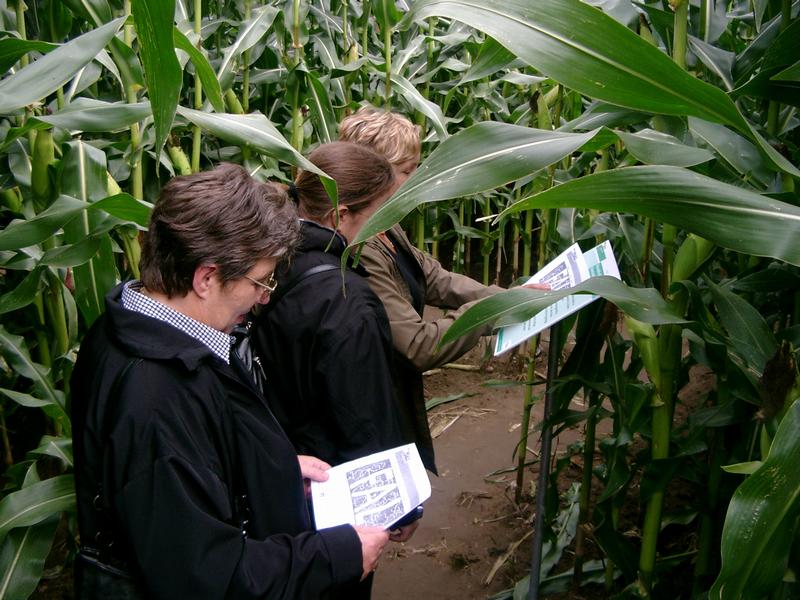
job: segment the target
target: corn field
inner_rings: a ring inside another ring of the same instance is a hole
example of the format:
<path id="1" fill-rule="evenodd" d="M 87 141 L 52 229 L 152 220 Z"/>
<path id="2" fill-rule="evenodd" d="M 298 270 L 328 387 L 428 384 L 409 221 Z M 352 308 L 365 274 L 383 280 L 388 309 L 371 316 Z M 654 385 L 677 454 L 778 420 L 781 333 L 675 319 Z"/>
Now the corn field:
<path id="1" fill-rule="evenodd" d="M 800 593 L 800 376 L 796 362 L 800 339 L 800 177 L 800 2 L 786 0 L 31 0 L 0 0 L 0 426 L 2 457 L 0 504 L 0 599 L 30 597 L 50 555 L 69 567 L 77 545 L 68 381 L 82 335 L 103 310 L 103 296 L 120 280 L 138 276 L 139 232 L 146 228 L 150 209 L 164 181 L 227 161 L 241 163 L 258 178 L 289 182 L 297 168 L 315 169 L 303 156 L 317 144 L 336 140 L 339 120 L 366 103 L 405 114 L 421 127 L 424 154 L 419 169 L 369 221 L 350 248 L 401 221 L 416 244 L 456 270 L 503 285 L 532 272 L 575 241 L 586 250 L 604 239 L 612 242 L 623 279 L 594 278 L 573 291 L 602 297 L 561 326 L 574 334 L 575 348 L 560 365 L 551 427 L 583 426 L 584 467 L 571 584 L 576 591 L 591 569 L 599 570 L 611 597 L 658 597 L 664 579 L 681 572 L 688 598 L 796 598 Z M 447 340 L 486 323 L 501 325 L 527 319 L 564 295 L 512 288 L 477 304 L 450 329 Z M 678 393 L 697 364 L 714 372 L 715 388 L 684 424 L 673 425 Z M 693 546 L 681 555 L 665 555 L 658 543 L 662 529 L 677 518 L 693 529 Z M 678 477 L 691 483 L 695 499 L 679 516 L 664 511 L 664 490 Z M 619 529 L 620 512 L 633 500 L 644 515 L 635 537 Z M 602 567 L 592 566 L 582 552 L 586 535 L 603 551 Z M 576 393 L 588 399 L 585 412 L 569 408 Z M 506 597 L 525 597 L 525 579 Z M 545 535 L 553 538 L 557 501 Z M 598 422 L 606 420 L 611 434 L 596 434 Z M 550 561 L 541 579 L 555 575 Z"/>

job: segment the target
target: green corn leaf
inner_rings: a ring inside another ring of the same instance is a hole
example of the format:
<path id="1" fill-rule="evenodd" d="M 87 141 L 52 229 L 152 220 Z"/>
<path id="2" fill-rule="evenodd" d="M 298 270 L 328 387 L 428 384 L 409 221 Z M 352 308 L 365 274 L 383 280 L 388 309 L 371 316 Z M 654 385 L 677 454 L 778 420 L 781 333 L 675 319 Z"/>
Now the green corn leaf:
<path id="1" fill-rule="evenodd" d="M 634 133 L 630 133 L 622 131 L 616 131 L 617 136 L 624 142 L 629 152 L 641 162 L 647 164 L 658 164 L 685 167 L 693 166 L 714 159 L 714 154 L 706 149 L 685 145 L 673 136 L 649 129 L 645 129 Z"/>
<path id="2" fill-rule="evenodd" d="M 738 353 L 744 360 L 747 365 L 761 375 L 763 371 L 765 363 L 774 356 L 778 348 L 778 344 L 771 329 L 760 312 L 744 299 L 724 287 L 716 285 L 710 279 L 705 278 L 718 312 L 720 322 L 728 333 L 727 344 L 730 352 Z"/>
<path id="3" fill-rule="evenodd" d="M 138 199 L 126 193 L 122 193 L 107 197 L 92 203 L 88 206 L 88 210 L 101 210 L 126 223 L 131 223 L 143 230 L 147 229 L 153 206 L 149 203 Z"/>
<path id="4" fill-rule="evenodd" d="M 49 39 L 56 40 L 64 39 L 70 35 L 74 19 L 73 15 L 63 2 L 45 2 L 46 10 L 39 13 L 39 25 L 40 31 L 46 31 L 50 34 Z"/>
<path id="5" fill-rule="evenodd" d="M 386 28 L 391 29 L 401 20 L 402 14 L 398 11 L 395 0 L 374 0 L 371 2 L 373 12 L 379 24 L 382 31 Z"/>
<path id="6" fill-rule="evenodd" d="M 500 81 L 504 81 L 522 86 L 534 86 L 548 80 L 547 78 L 538 76 L 524 74 L 512 71 L 499 78 Z"/>
<path id="7" fill-rule="evenodd" d="M 49 369 L 35 362 L 31 358 L 23 337 L 11 334 L 0 324 L 0 352 L 14 371 L 33 382 L 34 388 L 39 396 L 50 404 L 57 405 L 64 411 L 64 404 L 63 393 L 58 392 L 54 387 L 50 377 Z"/>
<path id="8" fill-rule="evenodd" d="M 0 315 L 20 309 L 32 303 L 38 295 L 43 270 L 38 268 L 33 270 L 11 291 L 0 296 Z"/>
<path id="9" fill-rule="evenodd" d="M 32 131 L 36 131 L 49 128 L 49 124 L 42 122 L 35 118 L 31 118 L 26 120 L 25 124 L 20 127 L 13 127 L 9 129 L 5 138 L 0 145 L 0 153 L 5 153 L 12 144 L 19 138 L 26 136 Z"/>
<path id="10" fill-rule="evenodd" d="M 739 463 L 722 466 L 723 471 L 734 474 L 747 475 L 751 475 L 757 471 L 763 465 L 763 461 L 748 461 L 750 462 Z"/>
<path id="11" fill-rule="evenodd" d="M 110 41 L 109 48 L 113 59 L 112 63 L 121 82 L 123 88 L 141 89 L 145 87 L 145 79 L 141 64 L 138 56 L 135 51 L 116 36 Z"/>
<path id="12" fill-rule="evenodd" d="M 182 86 L 182 71 L 175 52 L 173 38 L 175 6 L 174 0 L 133 0 L 131 6 L 139 43 L 139 51 L 144 68 L 148 93 L 152 108 L 156 136 L 154 152 L 159 155 L 172 126 Z"/>
<path id="13" fill-rule="evenodd" d="M 334 205 L 338 202 L 338 194 L 335 181 L 294 149 L 292 146 L 263 114 L 254 112 L 246 115 L 228 114 L 213 114 L 178 106 L 178 113 L 188 120 L 223 140 L 246 147 L 250 147 L 288 163 L 319 175 L 324 186 Z"/>
<path id="14" fill-rule="evenodd" d="M 693 36 L 689 36 L 689 46 L 705 66 L 719 77 L 725 88 L 729 93 L 733 88 L 732 71 L 735 54 L 721 49 Z"/>
<path id="15" fill-rule="evenodd" d="M 31 170 L 32 170 L 30 158 L 27 151 L 27 146 L 22 143 L 22 140 L 16 139 L 5 149 L 8 160 L 9 169 L 18 185 L 27 187 L 31 185 Z"/>
<path id="16" fill-rule="evenodd" d="M 77 344 L 79 335 L 78 314 L 78 308 L 71 290 L 67 289 L 65 282 L 59 279 L 61 286 L 62 296 L 64 304 L 64 309 L 67 323 L 68 337 L 69 341 L 67 347 L 72 348 Z"/>
<path id="17" fill-rule="evenodd" d="M 582 114 L 557 129 L 559 131 L 585 131 L 603 127 L 624 127 L 648 122 L 650 116 L 640 112 L 633 111 L 601 102 L 592 102 Z"/>
<path id="18" fill-rule="evenodd" d="M 544 291 L 522 288 L 516 288 L 498 293 L 475 304 L 465 311 L 450 327 L 441 340 L 441 344 L 445 344 L 471 331 L 491 324 L 498 327 L 526 321 L 542 310 L 559 300 L 575 293 L 590 293 L 603 297 L 637 320 L 653 324 L 682 323 L 683 319 L 672 312 L 657 290 L 650 288 L 632 288 L 611 276 L 593 277 L 573 288 L 556 291 Z"/>
<path id="19" fill-rule="evenodd" d="M 413 108 L 422 113 L 429 119 L 437 134 L 439 140 L 443 142 L 448 136 L 446 128 L 446 121 L 441 109 L 438 105 L 426 99 L 411 82 L 398 74 L 392 73 L 390 78 L 396 90 Z"/>
<path id="20" fill-rule="evenodd" d="M 38 448 L 29 452 L 30 454 L 51 456 L 56 458 L 63 462 L 67 467 L 72 467 L 74 463 L 73 446 L 72 438 L 62 437 L 57 437 L 46 435 L 41 438 Z"/>
<path id="21" fill-rule="evenodd" d="M 344 66 L 338 56 L 336 48 L 330 36 L 315 35 L 311 37 L 316 56 L 327 69 L 327 77 L 326 79 L 328 87 L 332 88 L 328 95 L 338 100 L 347 97 L 342 76 L 359 69 L 361 65 L 367 62 L 366 56 Z M 335 130 L 334 135 L 333 139 L 335 139 Z"/>
<path id="22" fill-rule="evenodd" d="M 189 121 L 216 136 L 231 143 L 253 148 L 266 154 L 303 169 L 314 172 L 322 177 L 328 178 L 326 174 L 320 170 L 293 148 L 269 120 L 262 113 L 254 113 L 243 115 L 226 113 L 222 114 L 213 114 L 178 106 L 178 113 Z"/>
<path id="23" fill-rule="evenodd" d="M 601 11 L 578 0 L 539 0 L 533 3 L 522 0 L 420 0 L 413 5 L 406 21 L 436 16 L 444 16 L 458 20 L 490 35 L 516 55 L 550 77 L 570 88 L 594 98 L 632 109 L 658 114 L 693 115 L 734 126 L 748 132 L 748 126 L 732 102 L 723 91 L 696 78 L 680 67 L 661 51 Z"/>
<path id="24" fill-rule="evenodd" d="M 728 164 L 747 180 L 751 180 L 766 189 L 774 176 L 768 169 L 756 146 L 745 138 L 721 125 L 691 117 L 688 120 L 690 130 L 694 137 L 702 140 L 718 154 Z"/>
<path id="25" fill-rule="evenodd" d="M 123 89 L 133 88 L 138 89 L 144 87 L 145 83 L 141 65 L 135 52 L 119 38 L 115 36 L 109 40 L 109 48 L 113 61 L 104 49 L 99 52 L 96 60 L 112 72 L 119 81 Z M 64 0 L 73 12 L 98 27 L 111 21 L 113 12 L 108 0 Z M 81 86 L 80 91 L 93 82 L 89 82 Z"/>
<path id="26" fill-rule="evenodd" d="M 74 479 L 71 474 L 58 476 L 35 483 L 7 495 L 0 502 L 0 540 L 4 539 L 10 530 L 19 527 L 24 527 L 40 523 L 51 516 L 61 512 L 75 510 L 75 488 Z"/>
<path id="27" fill-rule="evenodd" d="M 113 38 L 124 22 L 124 18 L 119 18 L 78 37 L 43 56 L 22 69 L 0 81 L 0 114 L 12 113 L 49 95 L 70 80 L 80 69 L 93 60 L 96 56 Z"/>
<path id="28" fill-rule="evenodd" d="M 788 517 L 796 518 L 800 493 L 800 472 L 797 468 L 800 458 L 800 402 L 795 402 L 790 408 L 779 427 L 764 465 L 738 487 L 728 507 L 721 542 L 722 567 L 720 573 L 709 594 L 711 600 L 731 598 L 760 598 L 769 593 L 769 587 L 779 584 L 783 573 L 779 574 L 777 581 L 767 582 L 760 579 L 759 572 L 768 560 L 773 563 L 787 560 L 792 540 L 781 539 L 781 533 L 792 535 L 796 530 L 796 523 L 787 522 Z"/>
<path id="29" fill-rule="evenodd" d="M 771 79 L 775 81 L 779 81 L 800 82 L 800 61 L 795 62 L 795 63 L 772 77 Z"/>
<path id="30" fill-rule="evenodd" d="M 343 34 L 342 22 L 337 16 L 335 8 L 327 7 L 323 2 L 319 6 L 309 3 L 309 15 L 313 15 L 317 19 L 319 24 L 327 32 L 329 36 L 335 36 Z"/>
<path id="31" fill-rule="evenodd" d="M 314 35 L 310 37 L 315 51 L 315 54 L 328 71 L 332 72 L 346 67 L 341 61 L 337 53 L 337 50 L 332 40 L 326 36 Z"/>
<path id="32" fill-rule="evenodd" d="M 0 395 L 4 396 L 9 399 L 18 404 L 30 408 L 41 408 L 51 406 L 53 403 L 36 398 L 32 395 L 5 388 L 0 388 Z"/>
<path id="33" fill-rule="evenodd" d="M 56 44 L 35 40 L 25 40 L 14 37 L 8 37 L 0 40 L 0 73 L 6 73 L 21 57 L 29 52 L 38 52 L 46 54 L 59 46 Z"/>
<path id="34" fill-rule="evenodd" d="M 96 24 L 108 22 L 112 17 L 112 10 L 108 0 L 62 0 L 68 6 L 73 13 L 87 20 Z"/>
<path id="35" fill-rule="evenodd" d="M 34 526 L 16 529 L 10 533 L 0 548 L 0 599 L 7 600 L 26 599 L 33 594 L 41 578 L 45 565 L 45 561 L 49 553 L 59 522 L 59 518 L 52 518 Z"/>
<path id="36" fill-rule="evenodd" d="M 8 270 L 31 271 L 37 266 L 37 260 L 42 256 L 42 250 L 36 245 L 31 247 L 23 248 L 18 252 L 4 251 L 0 253 L 0 266 Z"/>
<path id="37" fill-rule="evenodd" d="M 774 263 L 764 269 L 745 276 L 731 282 L 732 288 L 740 292 L 779 292 L 800 289 L 800 273 L 795 272 L 795 269 L 779 263 Z"/>
<path id="38" fill-rule="evenodd" d="M 781 31 L 781 16 L 779 13 L 759 29 L 757 36 L 738 54 L 735 61 L 733 73 L 736 84 L 741 84 L 753 77 L 763 61 L 764 56 L 771 47 Z M 754 3 L 757 8 L 760 4 L 762 13 L 768 4 L 760 0 Z"/>
<path id="39" fill-rule="evenodd" d="M 191 42 L 176 26 L 173 30 L 173 42 L 176 48 L 187 53 L 194 66 L 195 70 L 199 77 L 202 85 L 202 89 L 211 104 L 217 112 L 225 112 L 225 106 L 219 81 L 208 60 L 204 54 L 197 48 Z"/>
<path id="40" fill-rule="evenodd" d="M 77 244 L 84 241 L 88 238 L 97 236 L 100 242 L 97 252 L 90 260 L 74 268 L 73 273 L 75 281 L 75 299 L 86 323 L 91 324 L 104 310 L 104 295 L 117 283 L 117 272 L 110 237 L 101 235 L 107 217 L 100 211 L 85 210 L 64 226 L 64 240 L 66 244 Z M 68 143 L 62 160 L 61 189 L 64 193 L 77 197 L 87 204 L 106 197 L 108 173 L 105 154 L 100 150 L 80 140 Z"/>
<path id="41" fill-rule="evenodd" d="M 691 75 L 658 49 L 601 11 L 578 0 L 538 0 L 532 3 L 525 0 L 417 0 L 404 20 L 404 25 L 433 16 L 448 17 L 465 23 L 493 37 L 518 57 L 566 87 L 596 99 L 643 112 L 681 116 L 690 115 L 731 126 L 752 139 L 776 167 L 795 176 L 800 176 L 800 171 L 766 142 L 745 119 L 725 92 Z"/>
<path id="42" fill-rule="evenodd" d="M 85 211 L 104 211 L 126 223 L 131 223 L 142 229 L 146 229 L 152 209 L 151 204 L 134 198 L 128 194 L 122 193 L 90 204 L 68 195 L 62 195 L 46 210 L 30 219 L 14 221 L 0 232 L 0 250 L 14 250 L 38 244 L 49 238 Z M 103 220 L 102 215 L 98 220 Z"/>
<path id="43" fill-rule="evenodd" d="M 80 97 L 76 99 L 57 112 L 50 115 L 37 116 L 34 120 L 39 121 L 75 132 L 111 132 L 120 130 L 128 127 L 132 124 L 143 120 L 151 114 L 151 106 L 149 102 L 130 104 L 121 102 L 111 103 L 93 99 Z"/>
<path id="44" fill-rule="evenodd" d="M 498 218 L 533 208 L 557 208 L 574 207 L 616 212 L 623 211 L 641 215 L 685 229 L 726 248 L 749 254 L 776 258 L 800 266 L 800 246 L 796 242 L 800 233 L 800 208 L 755 193 L 681 168 L 664 166 L 641 166 L 601 172 L 562 184 L 516 203 L 502 212 Z"/>
<path id="45" fill-rule="evenodd" d="M 800 22 L 795 19 L 786 28 L 782 30 L 766 49 L 763 59 L 755 73 L 740 85 L 732 92 L 732 96 L 745 95 L 760 97 L 785 102 L 796 106 L 800 101 L 800 94 L 795 86 L 785 86 L 781 81 L 772 81 L 772 77 L 785 68 L 790 67 L 800 59 L 800 46 L 797 42 L 800 37 Z"/>
<path id="46" fill-rule="evenodd" d="M 237 64 L 239 57 L 261 40 L 270 28 L 275 18 L 280 11 L 274 7 L 266 5 L 252 11 L 250 20 L 239 27 L 237 37 L 233 44 L 225 49 L 222 61 L 217 71 L 217 77 L 222 90 L 227 91 L 232 85 Z"/>
<path id="47" fill-rule="evenodd" d="M 469 69 L 463 76 L 460 82 L 461 85 L 487 77 L 506 67 L 517 57 L 491 37 L 487 37 Z"/>
<path id="48" fill-rule="evenodd" d="M 100 248 L 102 241 L 100 237 L 90 237 L 73 244 L 58 246 L 46 251 L 41 260 L 40 264 L 53 267 L 72 268 L 85 264 L 95 256 Z"/>
<path id="49" fill-rule="evenodd" d="M 307 86 L 308 98 L 308 102 L 310 106 L 310 112 L 318 136 L 321 143 L 328 143 L 337 139 L 337 131 L 338 127 L 336 117 L 326 86 L 322 82 L 317 74 L 313 72 L 305 71 L 304 75 L 310 84 Z"/>
<path id="50" fill-rule="evenodd" d="M 352 242 L 353 246 L 390 227 L 399 221 L 416 207 L 425 203 L 466 196 L 489 190 L 527 176 L 558 161 L 580 148 L 596 135 L 597 131 L 580 134 L 548 131 L 496 122 L 483 122 L 458 132 L 439 145 L 390 200 L 384 203 L 367 222 Z"/>

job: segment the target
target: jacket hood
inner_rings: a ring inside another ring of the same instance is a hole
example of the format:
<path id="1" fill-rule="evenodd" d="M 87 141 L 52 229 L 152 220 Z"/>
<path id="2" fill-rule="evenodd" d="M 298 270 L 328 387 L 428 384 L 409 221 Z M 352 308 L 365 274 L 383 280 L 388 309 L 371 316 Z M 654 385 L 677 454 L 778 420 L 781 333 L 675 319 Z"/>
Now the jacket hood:
<path id="1" fill-rule="evenodd" d="M 314 251 L 314 250 L 326 252 L 335 256 L 341 257 L 347 244 L 343 236 L 338 232 L 330 228 L 308 220 L 301 220 L 301 241 L 296 251 L 303 252 Z"/>
<path id="2" fill-rule="evenodd" d="M 347 246 L 346 240 L 339 232 L 315 222 L 301 219 L 301 240 L 296 251 L 297 255 L 317 252 L 327 254 L 340 260 Z M 347 266 L 361 277 L 368 277 L 368 273 L 361 264 L 354 265 L 354 252 L 347 259 Z M 290 267 L 284 267 L 287 271 Z"/>

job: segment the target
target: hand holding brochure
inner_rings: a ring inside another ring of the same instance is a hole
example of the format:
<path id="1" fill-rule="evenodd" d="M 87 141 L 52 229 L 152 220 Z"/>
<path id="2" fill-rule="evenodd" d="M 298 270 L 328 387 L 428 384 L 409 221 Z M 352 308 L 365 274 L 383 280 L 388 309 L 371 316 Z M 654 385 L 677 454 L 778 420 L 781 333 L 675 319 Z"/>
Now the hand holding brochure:
<path id="1" fill-rule="evenodd" d="M 329 479 L 324 482 L 311 482 L 313 508 L 317 529 L 323 529 L 343 524 L 378 526 L 387 529 L 431 496 L 431 485 L 415 444 L 408 444 L 341 464 L 328 470 Z"/>
<path id="2" fill-rule="evenodd" d="M 583 254 L 577 243 L 571 246 L 529 279 L 527 283 L 547 283 L 553 291 L 573 287 L 594 276 L 607 275 L 620 279 L 620 275 L 610 242 L 606 241 Z M 515 346 L 595 300 L 597 296 L 586 294 L 575 294 L 561 299 L 540 312 L 526 322 L 504 327 L 498 331 L 494 355 L 498 355 Z"/>

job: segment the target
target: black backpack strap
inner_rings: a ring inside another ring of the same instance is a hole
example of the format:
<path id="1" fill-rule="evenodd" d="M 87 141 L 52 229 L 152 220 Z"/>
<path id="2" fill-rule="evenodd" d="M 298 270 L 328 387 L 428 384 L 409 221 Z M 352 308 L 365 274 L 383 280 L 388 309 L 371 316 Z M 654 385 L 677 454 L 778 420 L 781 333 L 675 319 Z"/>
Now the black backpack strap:
<path id="1" fill-rule="evenodd" d="M 252 322 L 248 321 L 246 324 L 237 326 L 232 333 L 234 340 L 232 351 L 236 356 L 248 373 L 248 377 L 255 385 L 259 392 L 265 394 L 266 375 L 258 353 L 254 351 L 251 343 L 250 332 Z M 297 284 L 307 278 L 323 272 L 339 269 L 339 266 L 327 263 L 323 263 L 310 268 L 296 275 L 286 282 L 278 286 L 276 290 L 270 296 L 270 302 L 265 306 L 259 308 L 260 312 L 266 312 Z"/>
<path id="2" fill-rule="evenodd" d="M 275 304 L 287 293 L 300 282 L 312 276 L 328 271 L 340 269 L 340 266 L 327 263 L 322 263 L 306 270 L 296 275 L 285 283 L 279 286 L 270 298 L 270 304 Z M 269 303 L 265 306 L 268 310 Z"/>

